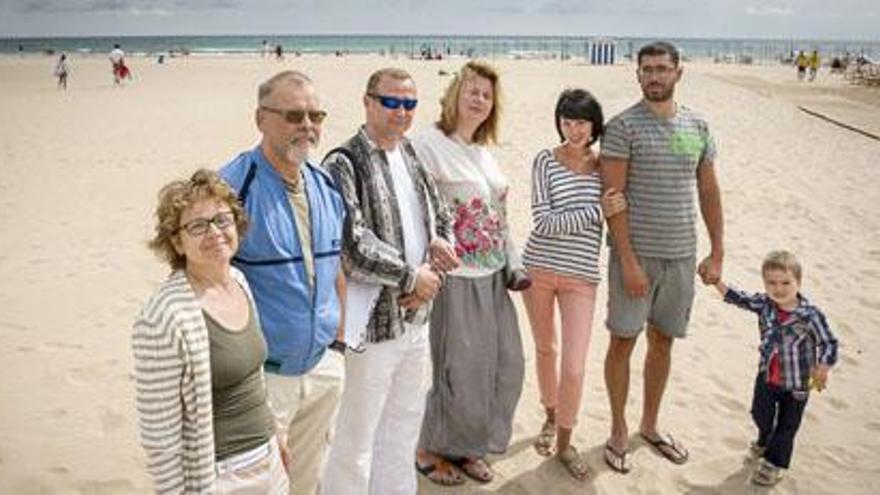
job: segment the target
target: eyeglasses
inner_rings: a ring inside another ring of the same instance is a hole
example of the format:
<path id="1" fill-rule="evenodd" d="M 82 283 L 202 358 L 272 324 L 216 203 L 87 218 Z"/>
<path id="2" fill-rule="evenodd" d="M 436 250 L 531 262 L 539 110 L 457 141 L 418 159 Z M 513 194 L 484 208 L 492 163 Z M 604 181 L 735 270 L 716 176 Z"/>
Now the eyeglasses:
<path id="1" fill-rule="evenodd" d="M 223 231 L 229 228 L 235 224 L 235 215 L 230 211 L 224 211 L 214 215 L 211 219 L 201 218 L 193 220 L 179 227 L 176 231 L 185 230 L 191 237 L 200 237 L 206 234 L 212 224 L 219 230 Z"/>
<path id="2" fill-rule="evenodd" d="M 402 98 L 380 95 L 372 93 L 367 93 L 368 96 L 378 101 L 385 108 L 391 110 L 396 110 L 402 106 L 406 111 L 410 111 L 416 108 L 418 101 L 417 99 Z"/>
<path id="3" fill-rule="evenodd" d="M 642 76 L 650 77 L 653 76 L 662 77 L 660 78 L 666 77 L 675 72 L 676 68 L 671 66 L 659 65 L 661 66 L 644 66 L 639 68 L 638 71 Z"/>
<path id="4" fill-rule="evenodd" d="M 260 109 L 276 114 L 284 118 L 288 123 L 295 124 L 302 124 L 307 116 L 310 122 L 314 124 L 320 124 L 327 116 L 327 112 L 323 110 L 303 110 L 299 109 L 293 110 L 286 110 L 278 109 L 266 106 L 260 105 Z"/>

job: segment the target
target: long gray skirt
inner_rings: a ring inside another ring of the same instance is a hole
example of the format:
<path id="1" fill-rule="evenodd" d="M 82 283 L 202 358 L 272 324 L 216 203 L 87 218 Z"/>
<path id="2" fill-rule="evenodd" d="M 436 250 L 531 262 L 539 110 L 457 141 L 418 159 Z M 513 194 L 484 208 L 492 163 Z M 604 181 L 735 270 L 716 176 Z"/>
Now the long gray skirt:
<path id="1" fill-rule="evenodd" d="M 503 453 L 508 446 L 511 438 L 513 416 L 523 387 L 524 371 L 524 358 L 516 311 L 504 283 L 504 270 L 478 278 L 448 276 L 443 289 L 434 300 L 430 323 L 430 339 L 433 370 L 432 386 L 428 394 L 419 447 L 430 452 L 452 457 L 482 457 L 489 453 Z"/>

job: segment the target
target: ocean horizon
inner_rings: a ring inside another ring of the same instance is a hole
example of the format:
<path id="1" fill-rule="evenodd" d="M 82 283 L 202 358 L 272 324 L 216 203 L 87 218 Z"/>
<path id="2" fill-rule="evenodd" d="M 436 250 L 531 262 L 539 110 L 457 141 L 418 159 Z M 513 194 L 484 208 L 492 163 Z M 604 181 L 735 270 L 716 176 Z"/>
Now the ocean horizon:
<path id="1" fill-rule="evenodd" d="M 62 52 L 70 54 L 100 54 L 109 52 L 116 42 L 129 54 L 135 56 L 151 56 L 161 54 L 226 55 L 258 54 L 262 52 L 264 39 L 271 49 L 280 44 L 286 54 L 378 54 L 417 57 L 425 54 L 490 58 L 576 58 L 589 56 L 591 44 L 596 42 L 614 45 L 619 58 L 633 56 L 640 46 L 662 38 L 678 46 L 686 58 L 747 59 L 759 61 L 774 61 L 789 58 L 795 52 L 818 50 L 823 56 L 862 55 L 872 59 L 880 58 L 880 40 L 845 40 L 742 38 L 676 38 L 589 36 L 490 36 L 468 35 L 268 35 L 207 36 L 125 36 L 0 38 L 0 53 L 51 54 Z"/>

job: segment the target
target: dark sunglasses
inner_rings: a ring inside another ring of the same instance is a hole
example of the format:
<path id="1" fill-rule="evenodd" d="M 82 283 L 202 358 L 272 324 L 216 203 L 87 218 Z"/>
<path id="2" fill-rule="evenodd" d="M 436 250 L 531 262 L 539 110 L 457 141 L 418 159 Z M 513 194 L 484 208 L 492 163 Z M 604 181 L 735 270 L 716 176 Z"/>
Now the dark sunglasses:
<path id="1" fill-rule="evenodd" d="M 288 122 L 292 124 L 299 124 L 303 123 L 307 115 L 310 122 L 314 124 L 320 124 L 327 116 L 327 112 L 322 110 L 283 110 L 261 105 L 260 109 L 276 114 L 284 118 Z"/>
<path id="2" fill-rule="evenodd" d="M 366 95 L 380 102 L 383 107 L 390 110 L 396 110 L 402 106 L 406 111 L 410 111 L 416 108 L 418 101 L 417 99 L 399 98 L 397 97 L 385 96 L 372 93 Z"/>

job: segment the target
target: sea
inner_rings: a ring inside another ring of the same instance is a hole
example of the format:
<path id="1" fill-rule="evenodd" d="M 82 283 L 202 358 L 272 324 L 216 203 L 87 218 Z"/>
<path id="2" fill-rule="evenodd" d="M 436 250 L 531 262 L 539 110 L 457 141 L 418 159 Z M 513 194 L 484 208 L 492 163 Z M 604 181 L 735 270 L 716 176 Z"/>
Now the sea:
<path id="1" fill-rule="evenodd" d="M 607 47 L 599 56 L 612 57 L 612 62 L 632 58 L 640 47 L 656 40 L 652 38 L 569 36 L 479 36 L 416 35 L 254 35 L 250 36 L 135 36 L 111 37 L 0 38 L 0 53 L 41 54 L 101 54 L 109 52 L 117 42 L 128 54 L 144 56 L 177 55 L 220 56 L 259 54 L 264 51 L 264 44 L 271 50 L 280 45 L 285 54 L 377 54 L 429 58 L 462 56 L 492 59 L 499 58 L 596 58 L 596 46 Z M 725 62 L 770 63 L 792 59 L 797 52 L 817 50 L 823 57 L 862 56 L 874 61 L 880 61 L 880 40 L 730 39 L 682 38 L 666 39 L 679 47 L 685 59 L 712 59 Z"/>

